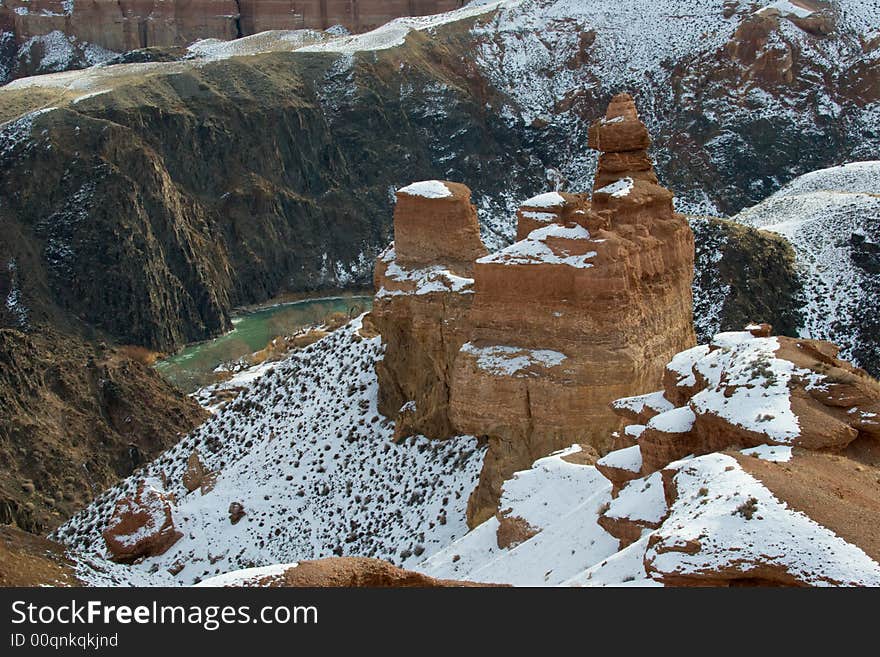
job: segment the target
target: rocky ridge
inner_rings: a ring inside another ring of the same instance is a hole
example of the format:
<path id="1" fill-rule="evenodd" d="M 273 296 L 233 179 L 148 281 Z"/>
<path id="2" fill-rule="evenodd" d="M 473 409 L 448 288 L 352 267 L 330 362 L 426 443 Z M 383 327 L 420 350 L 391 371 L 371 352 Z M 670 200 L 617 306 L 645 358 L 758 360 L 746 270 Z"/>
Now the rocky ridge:
<path id="1" fill-rule="evenodd" d="M 837 349 L 830 344 L 771 337 L 769 327 L 756 325 L 747 331 L 719 334 L 712 342 L 679 354 L 670 363 L 663 391 L 617 401 L 614 408 L 631 423 L 615 437 L 616 449 L 597 461 L 576 446 L 541 460 L 505 483 L 501 503 L 506 515 L 519 518 L 532 529 L 511 545 L 503 535 L 502 519 L 493 518 L 416 567 L 430 576 L 531 585 L 600 586 L 780 586 L 876 586 L 880 578 L 880 542 L 875 528 L 880 506 L 876 504 L 880 383 L 834 356 Z"/>
<path id="2" fill-rule="evenodd" d="M 795 332 L 785 334 L 830 341 L 840 346 L 843 357 L 877 375 L 880 371 L 880 346 L 876 337 L 880 334 L 880 205 L 880 161 L 866 161 L 815 171 L 795 179 L 767 199 L 735 216 L 734 221 L 783 237 L 793 246 L 800 277 L 803 283 L 803 320 Z"/>
<path id="3" fill-rule="evenodd" d="M 119 0 L 1 0 L 0 12 L 0 84 L 21 76 L 86 67 L 107 60 L 119 53 L 154 48 L 184 47 L 205 39 L 230 40 L 272 30 L 328 30 L 362 32 L 372 30 L 397 17 L 434 14 L 455 9 L 462 5 L 461 0 L 297 0 L 293 2 L 273 0 L 147 1 Z"/>

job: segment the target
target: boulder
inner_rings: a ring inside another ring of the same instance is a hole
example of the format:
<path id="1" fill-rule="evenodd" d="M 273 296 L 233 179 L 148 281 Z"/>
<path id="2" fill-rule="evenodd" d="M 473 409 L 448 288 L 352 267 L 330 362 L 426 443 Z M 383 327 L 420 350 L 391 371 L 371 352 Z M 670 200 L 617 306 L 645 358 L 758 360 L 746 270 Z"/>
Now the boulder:
<path id="1" fill-rule="evenodd" d="M 201 461 L 199 454 L 197 450 L 193 450 L 187 460 L 187 466 L 182 477 L 182 482 L 187 491 L 192 492 L 198 489 L 204 494 L 212 490 L 216 482 L 216 474 L 208 470 Z"/>
<path id="2" fill-rule="evenodd" d="M 239 502 L 232 502 L 229 506 L 228 511 L 230 523 L 234 525 L 238 523 L 246 514 L 243 505 Z"/>
<path id="3" fill-rule="evenodd" d="M 164 492 L 160 483 L 156 480 L 148 480 L 140 483 L 134 496 L 121 498 L 116 502 L 113 513 L 102 533 L 110 558 L 118 563 L 132 563 L 140 559 L 163 554 L 183 535 L 175 529 L 172 513 L 174 497 Z"/>

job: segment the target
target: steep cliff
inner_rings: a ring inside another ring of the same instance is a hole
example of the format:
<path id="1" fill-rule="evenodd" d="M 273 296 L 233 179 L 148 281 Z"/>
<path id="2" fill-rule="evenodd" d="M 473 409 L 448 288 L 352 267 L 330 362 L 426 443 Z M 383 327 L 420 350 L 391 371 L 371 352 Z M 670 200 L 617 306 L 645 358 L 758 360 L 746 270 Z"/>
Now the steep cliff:
<path id="1" fill-rule="evenodd" d="M 82 206 L 82 267 L 100 273 L 97 262 L 123 260 L 126 302 L 112 307 L 81 290 L 83 271 L 73 276 L 78 299 L 63 298 L 64 312 L 77 314 L 126 340 L 167 347 L 223 329 L 229 305 L 258 301 L 275 292 L 369 282 L 372 258 L 389 241 L 392 189 L 416 178 L 466 180 L 474 190 L 488 247 L 508 245 L 516 231 L 514 215 L 520 200 L 549 187 L 584 189 L 594 172 L 594 158 L 569 144 L 581 142 L 612 92 L 623 87 L 641 89 L 642 114 L 656 138 L 651 148 L 660 181 L 676 189 L 678 210 L 718 214 L 743 208 L 804 170 L 877 152 L 875 29 L 858 2 L 842 1 L 812 13 L 835 26 L 830 33 L 797 16 L 736 5 L 726 10 L 712 2 L 615 3 L 533 0 L 475 8 L 441 19 L 410 19 L 365 35 L 313 42 L 297 32 L 276 32 L 198 48 L 187 55 L 193 60 L 131 64 L 18 81 L 1 91 L 0 120 L 14 121 L 3 127 L 3 178 L 38 200 L 40 217 L 66 212 L 61 198 L 46 197 L 33 180 L 58 180 L 66 170 L 72 173 L 59 195 L 76 197 L 87 180 L 74 180 L 84 169 L 97 169 L 96 190 Z M 702 338 L 742 323 L 751 313 L 739 312 L 762 284 L 743 279 L 754 263 L 774 282 L 786 267 L 773 268 L 772 248 L 756 263 L 732 232 L 697 222 L 694 229 L 722 246 L 722 256 L 698 243 L 697 319 Z M 787 334 L 798 319 L 787 301 L 796 285 L 782 280 L 771 301 L 758 304 L 780 314 L 763 316 Z M 107 218 L 143 236 L 144 248 L 117 247 L 108 259 L 101 234 L 115 232 Z M 114 323 L 114 316 L 136 306 L 147 308 L 131 333 Z M 101 183 L 105 164 L 112 179 L 146 167 L 148 175 L 121 184 Z M 784 53 L 785 85 L 770 74 L 776 51 Z M 142 208 L 145 202 L 166 218 L 147 229 Z M 13 226 L 38 221 L 13 202 Z M 42 269 L 51 269 L 65 258 L 43 256 Z M 103 141 L 87 135 L 104 129 L 103 121 L 112 122 Z M 29 252 L 42 255 L 44 237 L 38 237 Z M 745 56 L 751 45 L 763 54 L 754 61 Z M 27 266 L 21 265 L 23 284 L 31 285 Z M 53 243 L 66 247 L 66 237 L 52 235 Z M 86 132 L 79 148 L 75 129 Z M 280 248 L 297 238 L 298 249 Z M 45 288 L 33 297 L 46 301 Z"/>
<path id="2" fill-rule="evenodd" d="M 418 16 L 444 12 L 463 6 L 460 0 L 87 0 L 1 0 L 0 5 L 0 56 L 0 83 L 22 76 L 84 67 L 110 58 L 115 54 L 141 49 L 187 46 L 201 39 L 229 40 L 270 30 L 326 29 L 337 25 L 351 32 L 367 32 L 399 16 Z"/>
<path id="3" fill-rule="evenodd" d="M 445 439 L 455 435 L 448 409 L 453 364 L 460 348 L 470 335 L 468 314 L 473 296 L 473 261 L 487 252 L 480 239 L 476 209 L 471 203 L 471 190 L 464 185 L 439 181 L 426 181 L 408 186 L 398 191 L 394 217 L 394 243 L 378 258 L 375 273 L 376 296 L 370 316 L 385 345 L 385 356 L 376 366 L 379 383 L 379 411 L 395 420 L 397 438 L 415 434 Z"/>
<path id="4" fill-rule="evenodd" d="M 331 53 L 278 53 L 198 64 L 130 64 L 93 72 L 86 92 L 41 86 L 54 76 L 40 77 L 38 85 L 4 88 L 5 111 L 44 100 L 56 107 L 28 113 L 0 128 L 4 232 L 10 233 L 8 260 L 16 262 L 18 285 L 32 312 L 59 322 L 72 315 L 126 343 L 167 350 L 226 330 L 231 307 L 259 302 L 279 293 L 369 284 L 375 255 L 388 241 L 393 197 L 388 193 L 416 175 L 479 181 L 482 201 L 531 185 L 522 144 L 484 104 L 491 95 L 472 74 L 470 65 L 451 56 L 455 45 L 418 37 L 412 48 L 377 51 L 375 57 Z M 72 72 L 55 79 L 62 84 L 87 73 Z M 518 163 L 507 172 L 499 168 L 512 159 Z"/>
<path id="5" fill-rule="evenodd" d="M 207 416 L 194 402 L 171 387 L 153 369 L 130 358 L 127 353 L 105 345 L 91 345 L 74 336 L 48 329 L 32 327 L 29 332 L 0 328 L 0 523 L 10 523 L 30 532 L 43 533 L 59 525 L 104 490 L 168 448 Z"/>
<path id="6" fill-rule="evenodd" d="M 451 419 L 460 432 L 489 437 L 489 448 L 480 484 L 470 500 L 469 519 L 473 526 L 493 514 L 505 480 L 538 458 L 574 443 L 590 444 L 602 451 L 609 449 L 609 436 L 619 423 L 607 407 L 620 390 L 648 390 L 661 375 L 665 361 L 684 346 L 695 344 L 690 296 L 693 267 L 693 236 L 685 218 L 673 212 L 671 192 L 659 186 L 646 152 L 650 139 L 629 95 L 614 97 L 605 116 L 592 128 L 590 146 L 602 150 L 591 200 L 551 193 L 526 202 L 520 217 L 528 221 L 543 220 L 547 223 L 509 247 L 477 261 L 474 272 L 475 294 L 470 314 L 471 336 L 456 358 L 451 397 Z M 557 212 L 534 213 L 535 207 L 560 208 Z"/>

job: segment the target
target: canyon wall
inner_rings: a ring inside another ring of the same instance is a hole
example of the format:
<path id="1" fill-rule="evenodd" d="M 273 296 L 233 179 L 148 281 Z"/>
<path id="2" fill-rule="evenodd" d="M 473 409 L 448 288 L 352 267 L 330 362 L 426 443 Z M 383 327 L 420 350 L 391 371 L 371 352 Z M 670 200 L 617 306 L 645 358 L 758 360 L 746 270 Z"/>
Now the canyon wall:
<path id="1" fill-rule="evenodd" d="M 203 38 L 231 39 L 273 29 L 325 29 L 339 24 L 354 32 L 371 30 L 397 17 L 438 13 L 455 9 L 463 3 L 459 0 L 175 0 L 167 2 L 159 0 L 1 0 L 0 5 L 0 31 L 12 33 L 18 46 L 32 38 L 56 31 L 116 52 L 148 47 L 184 46 Z"/>

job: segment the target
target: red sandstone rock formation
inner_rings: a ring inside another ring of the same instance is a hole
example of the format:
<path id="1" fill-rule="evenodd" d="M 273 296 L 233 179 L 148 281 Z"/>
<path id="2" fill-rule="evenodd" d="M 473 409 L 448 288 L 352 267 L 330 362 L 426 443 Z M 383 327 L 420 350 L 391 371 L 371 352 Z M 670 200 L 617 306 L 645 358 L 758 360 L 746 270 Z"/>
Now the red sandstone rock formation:
<path id="1" fill-rule="evenodd" d="M 457 358 L 451 389 L 451 418 L 459 432 L 489 437 L 489 449 L 480 483 L 469 504 L 469 521 L 472 526 L 492 515 L 504 480 L 536 459 L 578 441 L 608 451 L 611 433 L 622 424 L 607 407 L 623 390 L 648 392 L 661 378 L 665 363 L 673 354 L 694 342 L 690 289 L 693 266 L 693 238 L 685 218 L 673 212 L 671 193 L 658 185 L 645 150 L 650 142 L 629 95 L 620 95 L 611 102 L 608 115 L 591 130 L 591 144 L 605 150 L 600 159 L 592 205 L 580 196 L 551 193 L 526 202 L 520 213 L 520 233 L 528 236 L 506 249 L 478 260 L 474 269 L 475 295 L 469 316 L 472 334 Z"/>
<path id="2" fill-rule="evenodd" d="M 376 366 L 380 384 L 380 410 L 396 420 L 399 436 L 420 432 L 438 439 L 464 433 L 487 438 L 489 446 L 480 483 L 470 499 L 468 515 L 471 527 L 494 515 L 504 480 L 541 457 L 577 442 L 608 451 L 610 434 L 622 423 L 607 407 L 615 398 L 656 388 L 670 356 L 694 343 L 690 290 L 693 267 L 693 237 L 685 218 L 672 212 L 672 194 L 658 185 L 645 150 L 650 141 L 629 95 L 614 98 L 607 117 L 593 128 L 591 143 L 606 150 L 601 157 L 592 207 L 585 195 L 550 192 L 526 201 L 519 212 L 518 243 L 485 257 L 468 188 L 438 181 L 419 183 L 399 192 L 395 220 L 395 244 L 379 258 L 376 270 L 376 299 L 372 318 L 386 345 L 385 358 Z"/>
<path id="3" fill-rule="evenodd" d="M 470 190 L 462 184 L 426 180 L 398 191 L 394 220 L 396 242 L 378 258 L 375 273 L 376 295 L 370 321 L 381 334 L 386 347 L 385 358 L 376 365 L 380 384 L 379 407 L 381 412 L 397 421 L 396 430 L 398 438 L 418 432 L 437 439 L 455 435 L 448 414 L 450 378 L 454 359 L 469 333 L 466 320 L 472 297 L 472 272 L 474 260 L 486 252 L 480 238 L 476 211 L 470 201 Z"/>
<path id="4" fill-rule="evenodd" d="M 549 192 L 535 197 L 524 202 L 517 213 L 517 231 L 516 240 L 520 241 L 525 239 L 535 230 L 554 224 L 566 225 L 570 223 L 575 223 L 575 216 L 584 216 L 589 208 L 589 199 L 584 195 L 559 192 Z"/>
<path id="5" fill-rule="evenodd" d="M 734 447 L 752 447 L 764 444 L 790 445 L 811 450 L 843 450 L 855 441 L 880 440 L 880 385 L 863 371 L 836 358 L 839 349 L 831 343 L 803 339 L 764 336 L 766 325 L 746 332 L 721 334 L 709 345 L 698 347 L 678 355 L 669 363 L 664 379 L 664 397 L 679 407 L 651 419 L 639 440 L 644 472 L 654 471 L 688 454 L 703 454 Z"/>
<path id="6" fill-rule="evenodd" d="M 173 498 L 167 495 L 164 491 L 148 482 L 141 482 L 134 497 L 128 497 L 118 500 L 111 517 L 102 533 L 112 560 L 122 563 L 132 563 L 140 558 L 154 556 L 164 553 L 183 535 L 175 529 L 172 514 Z"/>
<path id="7" fill-rule="evenodd" d="M 461 0 L 79 0 L 73 4 L 62 0 L 3 0 L 0 10 L 0 27 L 13 33 L 18 46 L 34 36 L 44 35 L 55 30 L 117 52 L 146 47 L 185 46 L 204 38 L 230 39 L 273 29 L 325 29 L 334 25 L 341 25 L 354 32 L 368 31 L 400 16 L 434 14 L 461 7 Z"/>
<path id="8" fill-rule="evenodd" d="M 666 506 L 670 511 L 681 496 L 678 475 L 692 461 L 679 459 L 727 450 L 743 468 L 768 487 L 785 504 L 804 513 L 875 558 L 880 554 L 880 540 L 872 529 L 880 515 L 880 505 L 874 502 L 880 452 L 880 384 L 861 370 L 837 358 L 838 348 L 827 342 L 770 336 L 771 326 L 755 323 L 742 332 L 721 333 L 710 343 L 677 354 L 667 365 L 663 391 L 617 400 L 612 408 L 630 423 L 622 433 L 632 444 L 607 455 L 595 465 L 613 484 L 612 496 L 640 494 L 630 486 L 643 486 L 647 476 L 660 477 Z M 708 536 L 706 541 L 681 542 L 664 524 L 649 540 L 645 569 L 667 585 L 729 585 L 741 584 L 801 585 L 811 583 L 780 560 L 770 557 L 737 558 L 735 548 Z M 599 524 L 620 540 L 622 547 L 638 539 L 646 529 L 661 527 L 661 523 L 604 515 Z M 699 555 L 710 549 L 720 567 L 681 571 L 671 566 L 677 559 L 660 559 L 665 554 Z M 746 455 L 758 453 L 744 448 L 772 449 L 774 445 L 793 451 L 782 463 L 771 463 Z M 735 511 L 751 521 L 752 515 L 747 501 Z M 710 496 L 708 486 L 696 494 Z"/>

